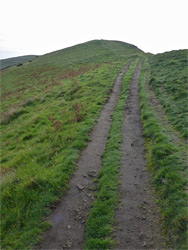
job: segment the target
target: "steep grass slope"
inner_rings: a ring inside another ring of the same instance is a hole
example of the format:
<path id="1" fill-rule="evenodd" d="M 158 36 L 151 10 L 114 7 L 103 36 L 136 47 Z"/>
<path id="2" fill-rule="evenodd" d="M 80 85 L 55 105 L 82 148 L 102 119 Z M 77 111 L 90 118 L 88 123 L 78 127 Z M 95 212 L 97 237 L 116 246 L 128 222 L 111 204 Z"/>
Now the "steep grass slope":
<path id="1" fill-rule="evenodd" d="M 44 216 L 50 213 L 50 204 L 55 201 L 67 190 L 69 179 L 75 169 L 80 150 L 84 148 L 89 139 L 88 134 L 95 122 L 104 104 L 107 100 L 118 73 L 128 60 L 141 55 L 144 53 L 134 46 L 122 42 L 95 40 L 36 58 L 30 63 L 17 68 L 13 67 L 2 73 L 1 87 L 2 91 L 2 113 L 1 122 L 2 144 L 1 160 L 2 198 L 2 248 L 9 249 L 27 249 L 37 242 L 41 233 L 48 225 L 42 221 Z"/>
<path id="2" fill-rule="evenodd" d="M 2 59 L 0 62 L 1 63 L 0 68 L 3 69 L 16 65 L 18 66 L 22 66 L 23 63 L 27 62 L 31 62 L 33 58 L 37 57 L 34 55 L 29 55 L 27 56 L 23 56 L 10 58 L 6 59 Z"/>
<path id="3" fill-rule="evenodd" d="M 182 137 L 187 138 L 188 136 L 188 123 L 187 119 L 188 109 L 187 103 L 188 93 L 188 80 L 187 76 L 188 70 L 188 50 L 180 50 L 178 51 L 174 51 L 168 52 L 151 57 L 149 63 L 150 63 L 151 71 L 150 83 L 154 89 L 159 99 L 163 105 L 167 114 L 169 119 L 174 126 L 180 133 Z"/>
<path id="4" fill-rule="evenodd" d="M 150 92 L 148 90 L 148 85 L 151 83 L 163 105 L 170 120 L 176 129 L 180 131 L 181 135 L 185 137 L 185 132 L 187 128 L 186 123 L 186 117 L 182 116 L 186 114 L 187 110 L 186 99 L 186 82 L 184 78 L 186 73 L 184 67 L 176 69 L 177 65 L 181 65 L 185 55 L 185 51 L 175 51 L 158 55 L 157 55 L 150 59 L 150 65 L 145 61 L 143 64 L 140 80 L 140 92 L 142 116 L 147 149 L 147 157 L 149 165 L 153 175 L 153 182 L 158 195 L 158 202 L 160 206 L 164 221 L 165 228 L 169 239 L 170 248 L 175 249 L 187 249 L 188 218 L 187 209 L 187 197 L 188 183 L 186 153 L 184 148 L 187 142 L 178 137 L 175 141 L 170 129 L 164 125 L 157 116 L 161 113 L 157 113 L 151 100 Z M 177 144 L 178 139 L 182 140 L 182 144 Z M 173 58 L 176 58 L 175 62 L 176 66 L 174 69 L 174 67 Z M 152 75 L 150 75 L 150 66 Z"/>

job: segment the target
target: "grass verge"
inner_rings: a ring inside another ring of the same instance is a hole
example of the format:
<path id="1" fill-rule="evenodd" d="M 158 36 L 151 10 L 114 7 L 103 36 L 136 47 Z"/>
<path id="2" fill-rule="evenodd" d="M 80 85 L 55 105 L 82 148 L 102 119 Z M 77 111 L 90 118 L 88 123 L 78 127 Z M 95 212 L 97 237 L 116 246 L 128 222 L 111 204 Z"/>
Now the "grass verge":
<path id="1" fill-rule="evenodd" d="M 107 144 L 106 149 L 102 157 L 102 169 L 99 174 L 97 181 L 98 181 L 98 189 L 96 195 L 96 200 L 94 203 L 86 224 L 86 232 L 85 249 L 110 249 L 116 244 L 113 240 L 113 226 L 114 220 L 115 210 L 118 200 L 118 186 L 119 170 L 121 166 L 121 156 L 120 147 L 122 140 L 122 135 L 121 131 L 123 120 L 124 109 L 127 98 L 129 94 L 129 91 L 132 78 L 138 59 L 131 64 L 129 71 L 126 74 L 123 80 L 122 87 L 122 92 L 112 118 L 112 122 L 109 134 L 109 139 Z"/>
<path id="2" fill-rule="evenodd" d="M 179 50 L 177 51 L 173 51 L 155 55 L 150 57 L 149 61 L 151 69 L 151 74 L 149 83 L 150 83 L 160 101 L 164 108 L 169 120 L 176 130 L 180 132 L 180 135 L 184 138 L 188 138 L 188 118 L 187 120 L 188 108 L 187 102 L 188 94 L 188 80 L 187 76 L 188 70 L 187 72 L 188 58 L 188 50 Z"/>
<path id="3" fill-rule="evenodd" d="M 158 120 L 157 115 L 152 108 L 145 83 L 149 80 L 149 66 L 146 62 L 143 66 L 140 77 L 140 87 L 141 109 L 144 128 L 144 135 L 146 139 L 147 149 L 147 157 L 151 170 L 153 173 L 153 179 L 155 187 L 159 196 L 159 202 L 164 219 L 165 227 L 171 244 L 174 249 L 187 249 L 187 238 L 188 234 L 187 227 L 188 220 L 187 205 L 187 182 L 186 167 L 180 153 L 180 149 L 173 144 L 170 139 L 168 134 Z"/>

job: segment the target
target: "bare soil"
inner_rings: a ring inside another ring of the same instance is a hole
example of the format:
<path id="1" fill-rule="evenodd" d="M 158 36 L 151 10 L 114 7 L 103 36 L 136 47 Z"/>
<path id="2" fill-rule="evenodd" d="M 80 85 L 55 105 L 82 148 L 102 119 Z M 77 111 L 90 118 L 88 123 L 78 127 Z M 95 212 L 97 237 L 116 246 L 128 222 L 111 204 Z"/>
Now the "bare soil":
<path id="1" fill-rule="evenodd" d="M 119 243 L 116 248 L 117 249 L 129 250 L 133 249 L 137 250 L 144 249 L 167 249 L 164 238 L 161 234 L 162 231 L 160 222 L 161 220 L 156 202 L 156 198 L 154 193 L 150 175 L 147 170 L 147 162 L 145 156 L 145 144 L 143 134 L 143 129 L 141 119 L 141 115 L 139 99 L 139 77 L 141 65 L 141 61 L 137 66 L 131 85 L 130 94 L 128 98 L 126 106 L 122 131 L 123 135 L 123 142 L 121 146 L 122 156 L 122 166 L 120 176 L 121 203 L 119 208 L 116 212 L 116 223 L 117 231 L 115 235 L 115 240 Z"/>
<path id="2" fill-rule="evenodd" d="M 85 230 L 85 223 L 92 204 L 94 199 L 94 191 L 96 187 L 94 180 L 101 168 L 101 156 L 104 152 L 111 122 L 111 117 L 117 104 L 121 91 L 122 80 L 125 73 L 128 69 L 130 64 L 129 62 L 116 79 L 114 86 L 113 91 L 109 100 L 105 105 L 97 124 L 91 134 L 91 142 L 89 142 L 87 147 L 82 153 L 78 163 L 78 169 L 70 183 L 70 189 L 65 197 L 62 197 L 59 204 L 53 212 L 47 219 L 53 226 L 44 234 L 42 243 L 35 248 L 36 249 L 83 249 Z"/>

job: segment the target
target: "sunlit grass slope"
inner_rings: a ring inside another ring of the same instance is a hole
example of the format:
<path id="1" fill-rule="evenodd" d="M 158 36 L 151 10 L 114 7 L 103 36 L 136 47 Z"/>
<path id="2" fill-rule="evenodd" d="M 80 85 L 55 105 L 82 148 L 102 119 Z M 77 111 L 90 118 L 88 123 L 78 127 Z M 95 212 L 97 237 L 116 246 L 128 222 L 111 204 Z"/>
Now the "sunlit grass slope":
<path id="1" fill-rule="evenodd" d="M 108 98 L 118 73 L 128 60 L 144 53 L 132 45 L 120 42 L 100 40 L 96 40 L 38 57 L 28 64 L 18 67 L 14 67 L 2 72 L 1 88 L 2 92 L 1 99 L 1 108 L 2 112 L 1 123 L 1 137 L 2 141 L 1 162 L 1 179 L 2 185 L 1 189 L 2 203 L 2 249 L 27 249 L 32 247 L 39 239 L 41 233 L 48 225 L 42 221 L 44 216 L 50 213 L 50 204 L 59 198 L 68 187 L 69 179 L 75 169 L 80 150 L 84 148 L 88 139 L 88 133 L 95 123 L 104 104 Z"/>
<path id="2" fill-rule="evenodd" d="M 187 102 L 188 94 L 188 74 L 187 76 L 188 70 L 188 50 L 180 50 L 178 51 L 173 51 L 161 54 L 156 55 L 150 58 L 151 74 L 150 82 L 155 91 L 157 95 L 164 107 L 169 119 L 174 126 L 180 133 L 182 137 L 187 138 L 188 136 L 188 120 L 187 122 L 188 108 Z"/>

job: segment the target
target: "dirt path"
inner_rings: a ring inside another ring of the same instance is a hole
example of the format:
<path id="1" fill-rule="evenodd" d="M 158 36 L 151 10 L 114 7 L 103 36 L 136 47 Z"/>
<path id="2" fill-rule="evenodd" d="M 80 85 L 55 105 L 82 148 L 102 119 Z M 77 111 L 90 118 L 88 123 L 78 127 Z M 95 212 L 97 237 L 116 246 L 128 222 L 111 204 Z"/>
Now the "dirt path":
<path id="1" fill-rule="evenodd" d="M 146 170 L 146 165 L 144 141 L 139 101 L 139 78 L 141 63 L 140 62 L 137 67 L 132 81 L 130 93 L 125 110 L 125 116 L 122 130 L 123 136 L 123 142 L 121 148 L 123 154 L 122 159 L 121 177 L 120 178 L 121 186 L 120 186 L 122 197 L 122 203 L 116 213 L 117 226 L 118 230 L 114 239 L 119 242 L 117 249 L 129 250 L 133 249 L 137 250 L 144 249 L 166 249 L 163 237 L 160 234 L 160 227 L 159 223 L 160 219 L 157 206 L 155 204 L 155 199 L 152 192 L 153 188 L 151 183 L 151 179 Z"/>
<path id="2" fill-rule="evenodd" d="M 114 85 L 113 91 L 109 100 L 105 105 L 97 124 L 91 134 L 91 141 L 83 152 L 78 163 L 78 169 L 71 181 L 70 185 L 70 189 L 67 195 L 62 200 L 53 213 L 49 216 L 48 221 L 52 224 L 52 228 L 43 235 L 43 242 L 35 249 L 83 249 L 85 229 L 85 222 L 94 199 L 93 195 L 94 195 L 95 184 L 93 180 L 97 175 L 101 168 L 101 156 L 104 152 L 107 141 L 107 138 L 111 122 L 111 116 L 113 113 L 121 92 L 121 86 L 123 77 L 126 71 L 128 70 L 130 63 L 128 63 L 123 71 L 118 76 Z"/>

